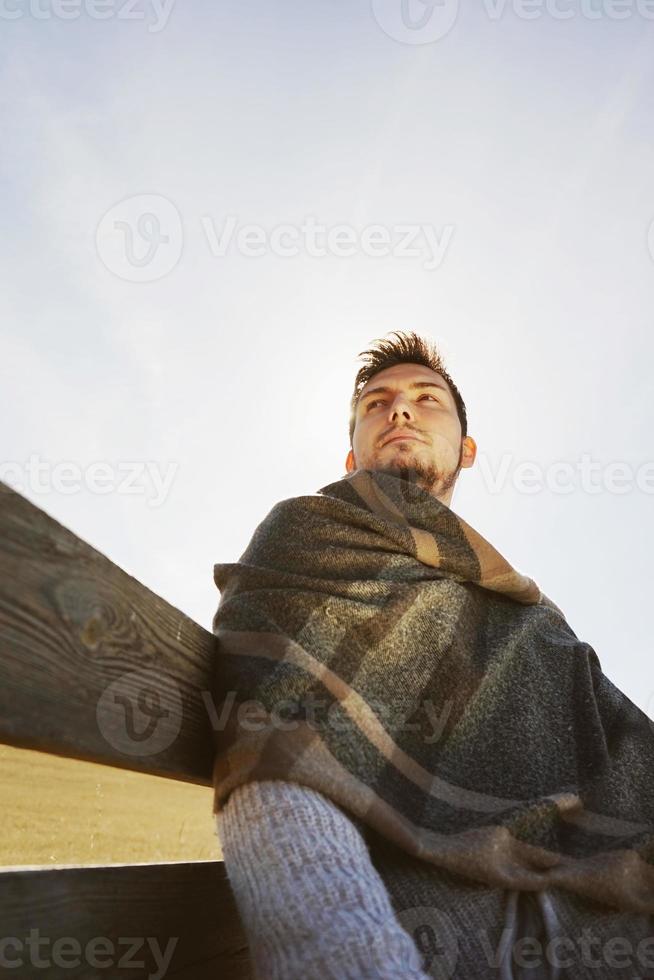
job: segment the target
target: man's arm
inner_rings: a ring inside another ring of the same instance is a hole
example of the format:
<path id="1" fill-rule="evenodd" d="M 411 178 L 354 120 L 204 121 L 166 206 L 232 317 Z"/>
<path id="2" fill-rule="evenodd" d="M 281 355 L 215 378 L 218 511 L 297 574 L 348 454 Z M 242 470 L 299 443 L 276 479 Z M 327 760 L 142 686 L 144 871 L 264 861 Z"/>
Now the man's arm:
<path id="1" fill-rule="evenodd" d="M 216 824 L 227 872 L 249 942 L 256 977 L 267 980 L 359 980 L 364 977 L 379 980 L 429 980 L 421 968 L 421 958 L 413 941 L 396 919 L 386 887 L 372 863 L 364 838 L 344 811 L 319 792 L 292 782 L 272 780 L 246 783 L 233 790 L 224 808 L 217 814 Z"/>

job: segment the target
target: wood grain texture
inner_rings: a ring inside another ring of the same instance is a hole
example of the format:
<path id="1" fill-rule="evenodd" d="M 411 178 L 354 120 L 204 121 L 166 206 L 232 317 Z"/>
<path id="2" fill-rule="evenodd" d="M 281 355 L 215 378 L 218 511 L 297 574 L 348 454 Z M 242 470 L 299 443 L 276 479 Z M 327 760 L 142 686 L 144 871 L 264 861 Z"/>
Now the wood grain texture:
<path id="1" fill-rule="evenodd" d="M 99 976 L 128 980 L 134 978 L 196 980 L 250 980 L 247 945 L 222 863 L 216 862 L 193 864 L 170 864 L 124 867 L 17 871 L 0 873 L 0 920 L 3 957 L 15 966 L 0 971 L 27 980 L 60 980 L 64 977 L 79 980 L 97 980 Z M 31 945 L 25 944 L 32 934 Z"/>
<path id="2" fill-rule="evenodd" d="M 4 483 L 0 488 L 0 742 L 211 786 L 213 757 L 212 729 L 207 704 L 216 645 L 215 637 L 148 589 Z"/>

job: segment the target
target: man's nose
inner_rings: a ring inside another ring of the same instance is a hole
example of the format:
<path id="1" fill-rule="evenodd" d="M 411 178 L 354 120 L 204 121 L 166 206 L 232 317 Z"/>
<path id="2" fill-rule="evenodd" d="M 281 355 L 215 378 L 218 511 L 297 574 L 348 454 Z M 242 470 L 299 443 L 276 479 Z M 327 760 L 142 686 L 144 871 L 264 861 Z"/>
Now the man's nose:
<path id="1" fill-rule="evenodd" d="M 413 418 L 413 413 L 410 404 L 407 399 L 402 396 L 398 396 L 391 404 L 389 412 L 389 421 L 394 422 L 398 420 L 402 416 L 405 420 L 409 420 Z"/>

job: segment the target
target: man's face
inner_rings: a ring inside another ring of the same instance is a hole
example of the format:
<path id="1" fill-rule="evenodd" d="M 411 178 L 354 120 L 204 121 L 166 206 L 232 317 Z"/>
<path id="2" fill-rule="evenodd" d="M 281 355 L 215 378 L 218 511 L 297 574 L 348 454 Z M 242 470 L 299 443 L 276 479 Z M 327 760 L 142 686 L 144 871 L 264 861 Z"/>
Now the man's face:
<path id="1" fill-rule="evenodd" d="M 399 364 L 373 375 L 361 391 L 357 407 L 352 449 L 348 454 L 346 465 L 348 473 L 358 469 L 385 471 L 413 481 L 449 506 L 455 482 L 461 468 L 472 466 L 476 453 L 476 445 L 471 436 L 461 440 L 461 427 L 453 395 L 441 375 L 422 365 Z"/>

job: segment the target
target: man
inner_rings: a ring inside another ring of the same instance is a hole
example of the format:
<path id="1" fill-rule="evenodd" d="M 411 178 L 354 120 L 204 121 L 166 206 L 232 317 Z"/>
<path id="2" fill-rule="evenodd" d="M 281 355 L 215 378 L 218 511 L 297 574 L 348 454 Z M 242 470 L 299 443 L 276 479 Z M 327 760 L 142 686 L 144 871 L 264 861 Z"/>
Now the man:
<path id="1" fill-rule="evenodd" d="M 460 470 L 474 465 L 477 444 L 467 433 L 466 405 L 434 347 L 414 334 L 395 333 L 396 341 L 381 341 L 357 374 L 351 404 L 347 476 L 312 496 L 280 502 L 262 522 L 239 563 L 214 567 L 222 598 L 213 624 L 219 643 L 215 689 L 231 717 L 217 734 L 214 806 L 227 869 L 249 939 L 256 976 L 274 978 L 560 977 L 568 967 L 574 977 L 647 976 L 646 956 L 654 909 L 654 788 L 649 720 L 603 676 L 595 652 L 576 638 L 559 609 L 449 507 Z M 631 944 L 631 960 L 617 964 L 587 955 L 589 925 L 597 926 L 604 946 L 615 937 Z M 531 939 L 531 958 L 522 963 L 516 947 Z"/>

